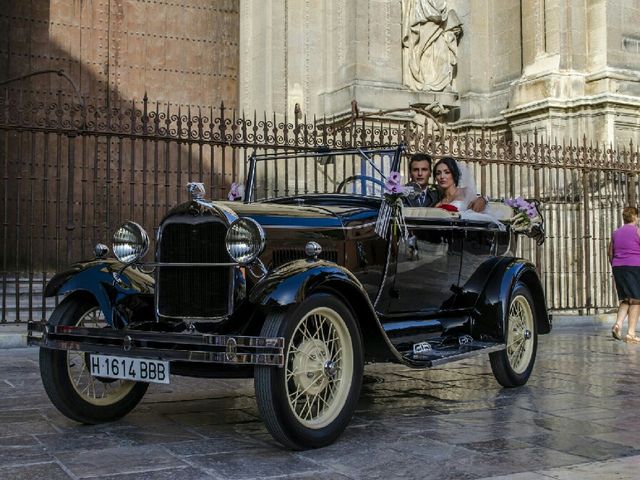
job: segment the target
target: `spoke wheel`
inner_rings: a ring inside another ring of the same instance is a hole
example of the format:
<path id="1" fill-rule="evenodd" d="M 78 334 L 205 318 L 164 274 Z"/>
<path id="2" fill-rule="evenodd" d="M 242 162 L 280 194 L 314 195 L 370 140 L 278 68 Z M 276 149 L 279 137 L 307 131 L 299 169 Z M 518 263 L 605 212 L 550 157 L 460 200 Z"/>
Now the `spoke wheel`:
<path id="1" fill-rule="evenodd" d="M 68 375 L 72 385 L 77 394 L 90 404 L 98 406 L 108 406 L 121 400 L 129 394 L 138 382 L 123 380 L 93 377 L 89 372 L 89 354 L 77 351 L 67 351 L 67 365 Z M 108 326 L 100 309 L 96 305 L 83 314 L 75 326 L 93 328 L 104 328 Z"/>
<path id="2" fill-rule="evenodd" d="M 283 368 L 269 367 L 256 367 L 255 374 L 256 397 L 261 414 L 270 433 L 285 446 L 295 449 L 312 448 L 323 446 L 333 442 L 346 427 L 353 413 L 361 389 L 363 366 L 363 352 L 360 332 L 351 311 L 337 298 L 328 294 L 314 294 L 289 312 L 270 315 L 265 322 L 261 336 L 281 336 L 285 338 L 285 364 Z"/>
<path id="3" fill-rule="evenodd" d="M 524 385 L 527 381 L 533 369 L 537 350 L 537 327 L 535 311 L 531 294 L 525 284 L 518 282 L 512 290 L 508 313 L 505 323 L 505 338 L 506 348 L 502 351 L 491 353 L 490 358 L 492 370 L 497 381 L 504 387 L 514 387 Z"/>
<path id="4" fill-rule="evenodd" d="M 533 314 L 530 304 L 524 296 L 519 295 L 512 299 L 509 311 L 507 338 L 507 353 L 511 367 L 515 373 L 521 374 L 528 368 L 533 352 L 533 337 L 532 333 L 534 329 L 533 320 Z"/>
<path id="5" fill-rule="evenodd" d="M 92 424 L 110 421 L 120 418 L 128 413 L 140 402 L 148 387 L 148 383 L 93 377 L 89 372 L 89 354 L 84 352 L 59 350 L 40 348 L 40 369 L 42 381 L 48 396 L 52 402 L 64 415 L 78 422 Z M 92 297 L 80 294 L 71 294 L 56 307 L 48 323 L 52 325 L 80 326 L 96 328 L 109 327 Z"/>
<path id="6" fill-rule="evenodd" d="M 302 424 L 310 428 L 321 428 L 329 424 L 339 414 L 349 392 L 353 367 L 353 354 L 349 332 L 339 315 L 333 310 L 322 306 L 310 312 L 300 320 L 294 331 L 286 356 L 286 386 L 289 405 L 293 413 Z"/>

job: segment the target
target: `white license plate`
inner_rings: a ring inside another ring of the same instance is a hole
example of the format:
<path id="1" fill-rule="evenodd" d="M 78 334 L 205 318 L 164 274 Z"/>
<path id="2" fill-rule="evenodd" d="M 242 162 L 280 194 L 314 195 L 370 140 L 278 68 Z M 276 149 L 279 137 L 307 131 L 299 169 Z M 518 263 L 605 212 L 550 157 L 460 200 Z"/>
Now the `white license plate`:
<path id="1" fill-rule="evenodd" d="M 155 360 L 92 354 L 90 357 L 90 372 L 92 376 L 157 383 L 169 384 L 169 362 Z"/>

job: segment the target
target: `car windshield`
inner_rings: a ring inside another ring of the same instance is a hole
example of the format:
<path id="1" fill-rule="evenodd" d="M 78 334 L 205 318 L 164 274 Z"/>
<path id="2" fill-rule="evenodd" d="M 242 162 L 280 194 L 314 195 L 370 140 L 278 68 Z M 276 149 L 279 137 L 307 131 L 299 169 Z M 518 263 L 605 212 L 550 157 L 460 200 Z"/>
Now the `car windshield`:
<path id="1" fill-rule="evenodd" d="M 338 150 L 321 149 L 311 152 L 303 152 L 254 156 L 250 159 L 250 163 L 244 200 L 258 201 L 304 195 L 325 194 L 338 194 L 354 196 L 381 197 L 384 190 L 384 183 L 391 171 L 397 171 L 402 147 L 389 149 L 360 149 Z"/>

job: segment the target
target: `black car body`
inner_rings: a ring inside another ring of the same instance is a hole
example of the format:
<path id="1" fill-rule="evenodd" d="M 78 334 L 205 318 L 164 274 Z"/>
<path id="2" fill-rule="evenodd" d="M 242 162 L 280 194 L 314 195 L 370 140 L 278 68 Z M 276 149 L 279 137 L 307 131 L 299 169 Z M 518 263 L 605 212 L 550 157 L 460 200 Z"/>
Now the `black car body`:
<path id="1" fill-rule="evenodd" d="M 244 197 L 241 201 L 208 201 L 200 184 L 190 184 L 191 200 L 172 209 L 159 225 L 154 262 L 142 262 L 147 234 L 131 221 L 116 231 L 114 249 L 120 259 L 107 258 L 104 246 L 96 247 L 97 259 L 78 263 L 55 276 L 46 287 L 45 295 L 66 295 L 47 324 L 29 324 L 29 343 L 41 346 L 41 368 L 44 385 L 54 404 L 70 418 L 89 424 L 121 417 L 137 405 L 150 381 L 168 382 L 171 374 L 210 377 L 255 377 L 257 403 L 264 420 L 274 437 L 290 448 L 320 447 L 334 441 L 350 420 L 359 394 L 364 362 L 393 362 L 423 368 L 481 353 L 489 353 L 495 377 L 506 388 L 526 383 L 534 364 L 538 334 L 549 333 L 551 326 L 539 277 L 531 262 L 514 257 L 516 237 L 508 226 L 496 221 L 468 220 L 439 209 L 405 208 L 404 217 L 411 240 L 406 241 L 391 227 L 383 239 L 376 231 L 385 174 L 399 169 L 403 148 L 336 150 L 251 158 Z M 301 170 L 294 182 L 284 183 L 259 176 L 264 161 Z M 75 381 L 74 368 L 86 378 Z"/>

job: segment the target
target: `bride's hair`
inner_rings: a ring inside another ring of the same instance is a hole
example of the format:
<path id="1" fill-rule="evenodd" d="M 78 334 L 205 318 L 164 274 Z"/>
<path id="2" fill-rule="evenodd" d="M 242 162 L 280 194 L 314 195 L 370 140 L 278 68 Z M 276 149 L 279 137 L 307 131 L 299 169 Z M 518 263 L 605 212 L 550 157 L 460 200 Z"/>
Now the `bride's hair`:
<path id="1" fill-rule="evenodd" d="M 450 157 L 444 157 L 434 164 L 433 171 L 433 175 L 435 179 L 436 175 L 436 171 L 437 167 L 441 164 L 445 164 L 448 168 L 452 175 L 454 183 L 457 187 L 459 184 L 461 173 L 456 161 Z"/>

